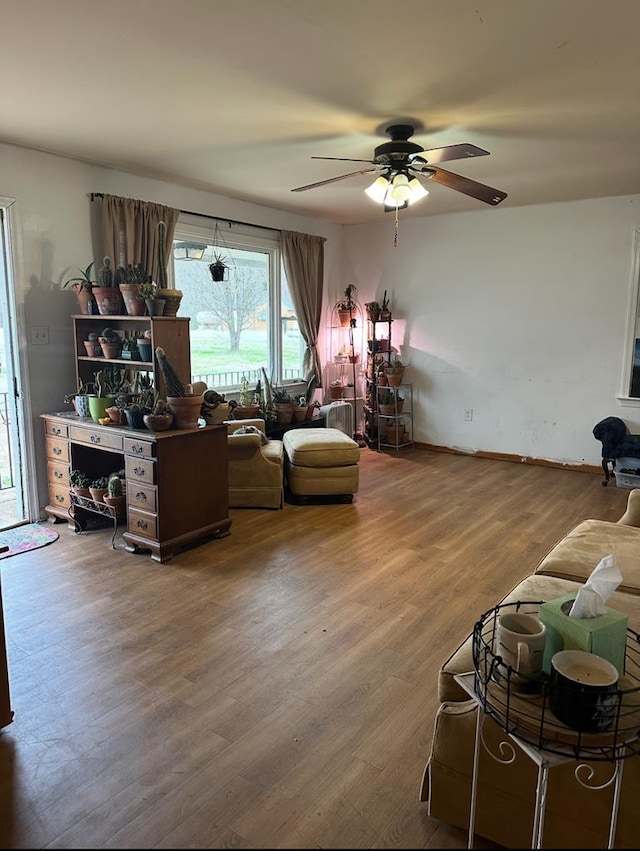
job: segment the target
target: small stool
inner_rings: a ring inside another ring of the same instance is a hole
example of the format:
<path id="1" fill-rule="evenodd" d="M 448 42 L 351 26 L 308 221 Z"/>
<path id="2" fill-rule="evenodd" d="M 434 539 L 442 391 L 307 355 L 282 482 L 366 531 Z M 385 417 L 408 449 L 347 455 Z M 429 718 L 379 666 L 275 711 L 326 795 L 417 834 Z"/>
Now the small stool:
<path id="1" fill-rule="evenodd" d="M 355 441 L 339 429 L 333 428 L 290 429 L 282 436 L 285 455 L 285 472 L 289 493 L 295 502 L 318 501 L 332 501 L 351 502 L 359 486 L 359 470 L 360 448 Z"/>

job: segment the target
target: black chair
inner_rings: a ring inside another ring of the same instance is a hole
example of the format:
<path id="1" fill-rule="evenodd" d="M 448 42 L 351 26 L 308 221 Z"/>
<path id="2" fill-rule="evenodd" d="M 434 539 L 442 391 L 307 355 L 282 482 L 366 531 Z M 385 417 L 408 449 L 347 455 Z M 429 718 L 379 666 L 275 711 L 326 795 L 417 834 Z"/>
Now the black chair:
<path id="1" fill-rule="evenodd" d="M 631 457 L 640 458 L 640 435 L 631 435 L 626 424 L 619 417 L 607 417 L 596 424 L 593 430 L 593 434 L 596 439 L 602 442 L 602 468 L 606 478 L 601 485 L 607 486 L 611 473 L 615 467 L 615 460 L 622 457 Z"/>

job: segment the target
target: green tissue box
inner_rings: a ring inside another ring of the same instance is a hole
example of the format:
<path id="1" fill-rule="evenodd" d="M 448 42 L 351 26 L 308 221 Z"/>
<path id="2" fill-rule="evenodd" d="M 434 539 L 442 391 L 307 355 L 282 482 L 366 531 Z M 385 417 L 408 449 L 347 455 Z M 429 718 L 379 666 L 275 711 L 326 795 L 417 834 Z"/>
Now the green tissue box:
<path id="1" fill-rule="evenodd" d="M 552 656 L 557 652 L 564 649 L 576 649 L 594 653 L 610 661 L 617 669 L 620 675 L 624 674 L 628 617 L 620 612 L 608 608 L 604 614 L 593 618 L 575 618 L 568 615 L 576 595 L 574 593 L 542 604 L 539 610 L 539 618 L 546 626 L 546 637 L 543 661 L 543 669 L 548 675 Z"/>

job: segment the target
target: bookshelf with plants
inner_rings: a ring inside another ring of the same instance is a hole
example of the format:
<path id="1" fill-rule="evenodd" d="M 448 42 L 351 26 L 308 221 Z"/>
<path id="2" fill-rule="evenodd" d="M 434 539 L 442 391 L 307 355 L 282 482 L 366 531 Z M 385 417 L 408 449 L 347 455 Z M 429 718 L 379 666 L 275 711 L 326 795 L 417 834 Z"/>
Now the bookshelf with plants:
<path id="1" fill-rule="evenodd" d="M 355 285 L 350 285 L 345 289 L 343 297 L 332 307 L 329 331 L 329 355 L 324 371 L 325 402 L 346 401 L 351 403 L 354 413 L 354 432 L 361 433 L 364 396 L 363 375 L 363 345 L 364 323 L 362 307 L 355 297 Z"/>

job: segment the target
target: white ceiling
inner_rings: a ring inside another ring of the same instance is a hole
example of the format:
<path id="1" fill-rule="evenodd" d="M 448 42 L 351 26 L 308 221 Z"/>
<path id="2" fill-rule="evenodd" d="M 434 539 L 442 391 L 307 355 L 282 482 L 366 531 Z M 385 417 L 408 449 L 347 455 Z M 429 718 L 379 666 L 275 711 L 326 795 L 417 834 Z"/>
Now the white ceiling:
<path id="1" fill-rule="evenodd" d="M 424 128 L 412 140 L 426 148 L 468 142 L 491 151 L 489 157 L 446 163 L 446 168 L 509 193 L 501 207 L 640 193 L 640 0 L 305 0 L 0 0 L 0 139 L 341 223 L 383 220 L 386 214 L 362 192 L 373 177 L 357 176 L 301 193 L 290 189 L 360 169 L 366 164 L 313 160 L 312 156 L 371 159 L 374 147 L 387 139 L 382 128 L 398 119 L 410 119 Z M 431 182 L 429 197 L 401 215 L 425 215 L 493 208 L 454 190 Z"/>

